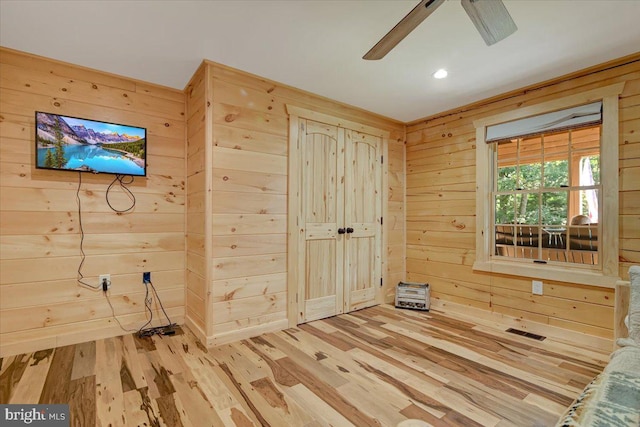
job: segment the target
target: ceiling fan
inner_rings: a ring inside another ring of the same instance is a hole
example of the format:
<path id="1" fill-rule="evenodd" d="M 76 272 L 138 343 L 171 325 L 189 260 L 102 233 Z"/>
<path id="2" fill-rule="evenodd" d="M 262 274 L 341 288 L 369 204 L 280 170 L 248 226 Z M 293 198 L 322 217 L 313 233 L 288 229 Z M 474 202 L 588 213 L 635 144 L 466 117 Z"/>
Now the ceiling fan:
<path id="1" fill-rule="evenodd" d="M 463 7 L 487 45 L 491 45 L 507 37 L 516 31 L 517 27 L 507 10 L 502 0 L 460 0 Z M 382 58 L 389 52 L 424 20 L 443 4 L 445 0 L 423 0 L 415 7 L 372 48 L 362 58 L 368 60 L 377 60 Z"/>

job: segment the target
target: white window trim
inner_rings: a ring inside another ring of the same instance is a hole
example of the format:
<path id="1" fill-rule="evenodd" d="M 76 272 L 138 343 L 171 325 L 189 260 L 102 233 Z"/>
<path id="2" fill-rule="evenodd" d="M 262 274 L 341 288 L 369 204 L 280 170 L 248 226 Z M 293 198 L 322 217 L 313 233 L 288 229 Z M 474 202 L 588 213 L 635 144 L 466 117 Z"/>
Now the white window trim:
<path id="1" fill-rule="evenodd" d="M 474 270 L 520 276 L 613 288 L 620 277 L 618 264 L 619 250 L 618 227 L 619 195 L 618 177 L 619 137 L 618 98 L 624 87 L 624 82 L 587 91 L 542 103 L 475 120 L 476 136 L 476 259 L 473 265 Z M 492 218 L 493 164 L 492 145 L 485 142 L 486 128 L 489 126 L 590 103 L 600 100 L 603 102 L 602 136 L 601 147 L 602 218 L 601 257 L 598 270 L 589 270 L 569 265 L 561 266 L 511 260 L 498 259 L 493 256 L 492 238 L 493 228 Z"/>

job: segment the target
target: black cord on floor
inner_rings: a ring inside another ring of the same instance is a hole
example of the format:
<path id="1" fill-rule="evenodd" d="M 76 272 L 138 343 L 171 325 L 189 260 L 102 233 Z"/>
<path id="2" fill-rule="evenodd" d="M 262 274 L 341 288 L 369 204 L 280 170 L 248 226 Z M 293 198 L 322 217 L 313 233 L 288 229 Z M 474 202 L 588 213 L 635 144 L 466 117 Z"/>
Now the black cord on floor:
<path id="1" fill-rule="evenodd" d="M 148 321 L 144 325 L 140 327 L 138 331 L 138 335 L 141 336 L 144 329 L 152 322 L 153 318 L 153 313 L 151 305 L 152 301 L 152 300 L 149 296 L 149 292 L 148 283 L 145 281 L 143 281 L 146 290 L 145 297 L 144 301 L 146 310 L 149 312 L 149 317 Z"/>
<path id="2" fill-rule="evenodd" d="M 111 309 L 112 315 L 122 330 L 126 332 L 137 332 L 138 337 L 148 337 L 155 334 L 164 335 L 171 335 L 175 334 L 174 328 L 178 324 L 172 323 L 167 313 L 155 288 L 151 282 L 144 281 L 146 292 L 144 301 L 145 307 L 149 314 L 149 318 L 147 322 L 138 329 L 128 329 L 124 327 L 116 316 L 115 311 L 106 289 L 103 289 L 103 292 Z M 149 292 L 149 285 L 151 285 L 153 293 L 156 297 L 169 324 L 161 326 L 147 328 L 147 326 L 151 324 L 153 319 L 153 311 L 152 307 L 153 299 Z"/>
<path id="3" fill-rule="evenodd" d="M 145 305 L 150 314 L 150 319 L 138 332 L 138 337 L 147 337 L 155 334 L 166 335 L 171 335 L 175 334 L 174 326 L 175 328 L 176 324 L 171 322 L 171 321 L 152 282 L 144 280 L 144 282 L 146 288 Z M 152 317 L 152 311 L 151 307 L 152 299 L 148 297 L 149 291 L 149 285 L 151 285 L 152 290 L 169 324 L 163 326 L 153 327 L 144 329 L 145 327 L 151 323 Z"/>

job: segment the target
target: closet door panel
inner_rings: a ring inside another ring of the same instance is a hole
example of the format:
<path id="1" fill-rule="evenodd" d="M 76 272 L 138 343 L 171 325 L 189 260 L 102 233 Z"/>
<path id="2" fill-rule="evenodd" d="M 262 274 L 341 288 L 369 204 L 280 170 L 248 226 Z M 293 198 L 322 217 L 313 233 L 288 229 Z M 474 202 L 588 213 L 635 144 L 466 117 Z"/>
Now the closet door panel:
<path id="1" fill-rule="evenodd" d="M 302 297 L 301 321 L 306 322 L 342 313 L 344 296 L 343 283 L 343 269 L 344 247 L 342 235 L 337 232 L 342 225 L 344 215 L 342 175 L 344 169 L 343 150 L 343 133 L 337 127 L 306 120 L 306 126 L 301 127 L 300 144 L 302 178 L 301 191 L 302 213 L 300 226 L 304 231 L 305 240 L 304 251 L 304 276 L 299 293 Z"/>
<path id="2" fill-rule="evenodd" d="M 381 176 L 381 163 L 380 154 L 382 143 L 381 138 L 349 130 L 345 131 L 345 225 L 351 232 L 346 234 L 345 249 L 345 292 L 344 311 L 351 311 L 375 305 L 375 293 L 381 277 Z"/>

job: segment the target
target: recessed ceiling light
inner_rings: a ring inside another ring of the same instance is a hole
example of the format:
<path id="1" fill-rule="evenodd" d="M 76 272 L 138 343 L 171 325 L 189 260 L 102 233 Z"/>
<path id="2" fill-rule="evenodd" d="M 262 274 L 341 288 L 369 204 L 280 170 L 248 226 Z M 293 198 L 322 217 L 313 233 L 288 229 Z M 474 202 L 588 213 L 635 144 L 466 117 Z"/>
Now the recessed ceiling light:
<path id="1" fill-rule="evenodd" d="M 446 78 L 448 74 L 447 70 L 444 69 L 440 69 L 433 73 L 433 77 L 437 79 L 441 79 Z"/>

